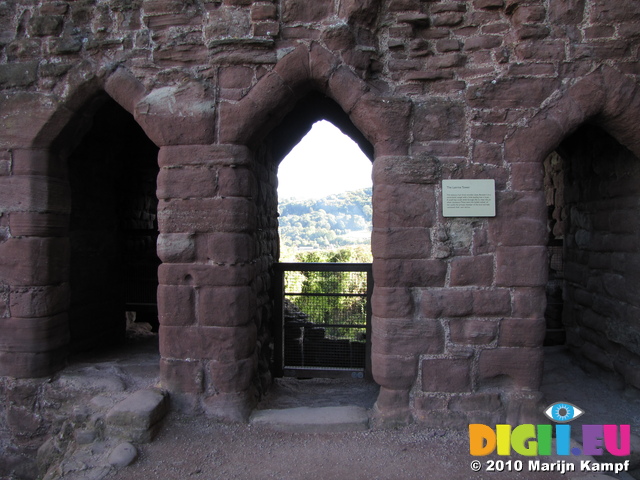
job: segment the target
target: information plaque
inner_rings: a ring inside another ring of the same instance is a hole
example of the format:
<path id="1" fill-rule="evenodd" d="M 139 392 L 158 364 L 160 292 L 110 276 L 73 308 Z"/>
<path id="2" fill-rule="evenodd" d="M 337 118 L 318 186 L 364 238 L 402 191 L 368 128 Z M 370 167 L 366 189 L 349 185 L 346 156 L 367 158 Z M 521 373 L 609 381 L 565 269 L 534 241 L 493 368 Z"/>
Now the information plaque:
<path id="1" fill-rule="evenodd" d="M 470 180 L 442 180 L 442 195 L 443 217 L 493 217 L 496 215 L 495 204 L 495 181 L 492 179 L 474 179 Z"/>

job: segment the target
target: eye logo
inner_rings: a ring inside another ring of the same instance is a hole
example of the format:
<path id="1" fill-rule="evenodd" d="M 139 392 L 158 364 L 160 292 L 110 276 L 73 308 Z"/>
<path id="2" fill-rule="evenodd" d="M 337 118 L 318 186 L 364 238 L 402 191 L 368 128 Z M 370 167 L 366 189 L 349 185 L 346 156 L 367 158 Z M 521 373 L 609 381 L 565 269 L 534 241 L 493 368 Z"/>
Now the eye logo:
<path id="1" fill-rule="evenodd" d="M 558 402 L 551 405 L 545 409 L 544 414 L 550 419 L 558 423 L 566 423 L 576 419 L 585 412 L 573 404 L 566 402 Z"/>

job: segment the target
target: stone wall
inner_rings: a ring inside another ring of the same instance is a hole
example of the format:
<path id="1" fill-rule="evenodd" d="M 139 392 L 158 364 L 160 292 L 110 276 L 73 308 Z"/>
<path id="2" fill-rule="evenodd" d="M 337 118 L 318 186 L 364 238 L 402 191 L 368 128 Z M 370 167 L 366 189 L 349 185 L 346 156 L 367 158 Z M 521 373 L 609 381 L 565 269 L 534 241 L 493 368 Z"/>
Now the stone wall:
<path id="1" fill-rule="evenodd" d="M 91 101 L 105 92 L 131 115 L 158 148 L 159 302 L 162 382 L 180 405 L 224 419 L 245 419 L 268 380 L 266 367 L 271 324 L 269 274 L 277 258 L 275 170 L 290 140 L 300 138 L 305 132 L 294 120 L 301 111 L 314 110 L 303 117 L 342 117 L 341 127 L 368 149 L 374 161 L 374 214 L 373 377 L 381 388 L 374 415 L 382 424 L 416 420 L 432 425 L 463 425 L 471 421 L 521 421 L 535 409 L 542 370 L 548 235 L 543 160 L 582 124 L 597 124 L 634 155 L 640 154 L 638 73 L 640 7 L 636 3 L 599 0 L 428 0 L 208 1 L 141 0 L 11 1 L 0 3 L 0 125 L 0 374 L 19 377 L 46 376 L 62 366 L 69 341 L 69 181 L 61 168 L 76 145 L 66 132 L 81 119 L 92 118 Z M 441 216 L 441 179 L 493 178 L 496 182 L 497 217 L 454 219 Z M 633 352 L 633 341 L 620 336 L 630 322 L 626 317 L 611 342 Z M 607 241 L 626 241 L 628 237 L 608 235 Z M 616 281 L 630 272 L 613 270 Z M 612 251 L 627 254 L 622 244 Z"/>

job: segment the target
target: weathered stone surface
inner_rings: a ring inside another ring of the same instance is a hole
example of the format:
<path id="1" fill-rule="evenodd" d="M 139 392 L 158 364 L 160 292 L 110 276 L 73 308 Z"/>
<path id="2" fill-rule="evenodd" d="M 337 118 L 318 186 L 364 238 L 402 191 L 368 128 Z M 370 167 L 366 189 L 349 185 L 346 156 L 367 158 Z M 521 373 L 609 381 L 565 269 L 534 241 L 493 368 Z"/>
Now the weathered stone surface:
<path id="1" fill-rule="evenodd" d="M 131 441 L 150 441 L 156 433 L 157 425 L 164 417 L 168 411 L 168 398 L 165 392 L 152 389 L 139 390 L 117 404 L 109 411 L 106 417 L 106 423 L 109 431 Z M 122 447 L 125 451 L 131 449 Z"/>
<path id="2" fill-rule="evenodd" d="M 109 454 L 107 458 L 107 463 L 112 466 L 119 469 L 134 463 L 138 456 L 137 448 L 129 442 L 123 442 L 125 443 L 118 444 Z"/>
<path id="3" fill-rule="evenodd" d="M 434 358 L 422 360 L 422 390 L 426 392 L 464 392 L 471 391 L 470 359 L 464 358 Z"/>
<path id="4" fill-rule="evenodd" d="M 0 65 L 0 86 L 7 87 L 25 87 L 34 83 L 37 78 L 37 72 L 38 62 L 22 62 L 20 63 L 13 63 Z"/>
<path id="5" fill-rule="evenodd" d="M 373 352 L 385 355 L 410 355 L 437 354 L 444 352 L 444 330 L 440 322 L 431 319 L 423 320 L 394 319 L 384 318 L 373 318 L 372 323 L 372 346 Z"/>
<path id="6" fill-rule="evenodd" d="M 467 286 L 471 285 L 480 286 L 488 286 L 493 284 L 494 259 L 492 255 L 483 255 L 471 257 L 460 257 L 452 259 L 450 266 L 450 286 Z"/>
<path id="7" fill-rule="evenodd" d="M 214 118 L 216 110 L 210 94 L 202 84 L 196 83 L 191 83 L 177 87 L 163 87 L 151 92 L 137 103 L 135 109 L 135 118 L 145 130 L 148 136 L 158 145 L 197 144 L 204 144 L 212 142 L 214 137 Z"/>
<path id="8" fill-rule="evenodd" d="M 512 387 L 533 390 L 538 390 L 542 375 L 542 366 L 543 352 L 541 348 L 519 348 L 516 356 L 514 348 L 501 347 L 493 349 L 486 349 L 481 352 L 478 365 L 478 377 L 481 385 L 490 385 L 494 382 L 507 388 Z"/>
<path id="9" fill-rule="evenodd" d="M 253 318 L 256 311 L 256 300 L 255 295 L 251 287 L 215 287 L 199 289 L 198 296 L 198 325 L 227 327 L 246 326 Z"/>
<path id="10" fill-rule="evenodd" d="M 361 407 L 349 406 L 340 406 L 338 407 L 302 407 L 278 410 L 258 410 L 251 416 L 250 423 L 254 425 L 264 426 L 277 431 L 301 433 L 327 433 L 361 431 L 368 430 L 369 418 L 365 409 Z"/>

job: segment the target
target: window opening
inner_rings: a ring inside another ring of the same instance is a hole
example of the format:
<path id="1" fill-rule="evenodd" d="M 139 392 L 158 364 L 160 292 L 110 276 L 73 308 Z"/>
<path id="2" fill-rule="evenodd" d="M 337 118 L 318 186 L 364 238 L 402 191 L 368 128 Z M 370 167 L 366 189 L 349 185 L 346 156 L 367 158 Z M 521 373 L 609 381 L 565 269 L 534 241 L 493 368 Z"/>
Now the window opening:
<path id="1" fill-rule="evenodd" d="M 298 376 L 363 378 L 368 370 L 370 343 L 370 325 L 371 265 L 372 195 L 371 162 L 356 143 L 326 120 L 314 124 L 309 132 L 279 165 L 278 174 L 280 261 L 277 271 L 279 295 L 282 300 L 282 312 L 278 315 L 282 320 L 276 363 L 278 374 Z"/>

